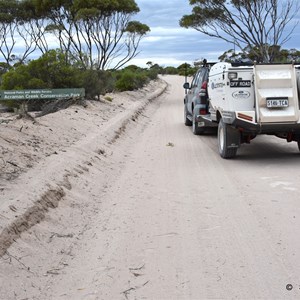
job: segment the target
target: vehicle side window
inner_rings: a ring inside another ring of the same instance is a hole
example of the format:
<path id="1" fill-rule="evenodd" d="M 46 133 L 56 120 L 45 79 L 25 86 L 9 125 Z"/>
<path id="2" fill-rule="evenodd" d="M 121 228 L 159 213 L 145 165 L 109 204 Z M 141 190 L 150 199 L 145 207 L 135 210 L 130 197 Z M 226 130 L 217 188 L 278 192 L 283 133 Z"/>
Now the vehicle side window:
<path id="1" fill-rule="evenodd" d="M 203 81 L 202 79 L 203 83 L 205 80 L 207 83 L 208 79 L 208 75 L 209 73 L 207 69 L 206 69 L 203 75 Z"/>
<path id="2" fill-rule="evenodd" d="M 196 85 L 197 87 L 201 87 L 203 82 L 204 80 L 205 82 L 206 69 L 203 68 L 201 71 L 200 73 L 199 71 L 199 76 L 197 78 Z"/>
<path id="3" fill-rule="evenodd" d="M 208 70 L 204 68 L 202 71 L 200 76 L 199 76 L 197 85 L 198 87 L 199 85 L 200 89 L 205 81 L 207 84 L 208 78 Z"/>
<path id="4" fill-rule="evenodd" d="M 202 70 L 201 70 L 197 72 L 193 79 L 191 84 L 191 88 L 193 88 L 197 87 L 198 81 L 200 75 Z"/>
<path id="5" fill-rule="evenodd" d="M 203 80 L 204 79 L 205 69 L 202 69 L 197 81 L 197 86 L 201 87 Z"/>

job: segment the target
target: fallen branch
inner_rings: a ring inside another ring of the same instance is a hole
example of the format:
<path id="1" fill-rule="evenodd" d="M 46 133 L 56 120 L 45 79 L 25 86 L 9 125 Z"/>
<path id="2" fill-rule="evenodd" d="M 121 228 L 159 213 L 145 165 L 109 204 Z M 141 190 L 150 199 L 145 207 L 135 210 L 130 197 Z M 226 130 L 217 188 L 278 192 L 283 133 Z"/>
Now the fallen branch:
<path id="1" fill-rule="evenodd" d="M 128 299 L 128 294 L 133 290 L 135 290 L 135 288 L 130 288 L 126 290 L 121 293 L 122 294 L 124 294 L 125 298 Z"/>
<path id="2" fill-rule="evenodd" d="M 5 254 L 11 259 L 12 258 L 14 259 L 20 264 L 29 272 L 33 274 L 34 274 L 31 270 L 30 272 L 30 267 L 28 267 L 16 257 L 12 255 L 11 255 L 7 250 Z"/>
<path id="3" fill-rule="evenodd" d="M 20 168 L 18 165 L 10 161 L 8 161 L 6 162 L 16 167 Z"/>
<path id="4" fill-rule="evenodd" d="M 50 243 L 54 237 L 63 238 L 73 238 L 74 236 L 74 234 L 68 234 L 64 235 L 62 234 L 54 233 L 50 236 L 49 241 Z"/>
<path id="5" fill-rule="evenodd" d="M 0 124 L 4 123 L 7 124 L 10 122 L 15 121 L 12 119 L 9 119 L 5 120 L 0 120 Z"/>
<path id="6" fill-rule="evenodd" d="M 58 275 L 61 273 L 57 272 L 62 270 L 60 269 L 51 269 L 53 270 L 49 270 L 45 273 L 49 274 L 54 275 Z"/>
<path id="7" fill-rule="evenodd" d="M 20 119 L 22 118 L 27 119 L 31 121 L 36 122 L 35 118 L 28 113 L 27 111 L 24 111 L 20 113 L 18 117 Z"/>
<path id="8" fill-rule="evenodd" d="M 128 299 L 128 294 L 132 291 L 136 290 L 143 287 L 149 283 L 149 280 L 147 281 L 143 284 L 139 286 L 132 287 L 122 292 L 121 294 L 124 294 L 125 298 Z"/>
<path id="9" fill-rule="evenodd" d="M 9 143 L 12 143 L 12 141 L 5 138 L 1 136 L 0 137 L 1 138 L 5 141 Z"/>
<path id="10" fill-rule="evenodd" d="M 144 263 L 141 267 L 133 268 L 129 268 L 130 271 L 138 271 L 144 268 L 145 266 L 145 265 Z"/>
<path id="11" fill-rule="evenodd" d="M 60 110 L 65 109 L 73 105 L 80 105 L 84 107 L 86 107 L 86 103 L 84 99 L 80 98 L 70 98 L 66 99 L 59 99 L 55 101 L 50 101 L 43 106 L 42 111 L 38 114 L 35 116 L 40 117 L 47 115 L 48 114 L 54 113 Z"/>

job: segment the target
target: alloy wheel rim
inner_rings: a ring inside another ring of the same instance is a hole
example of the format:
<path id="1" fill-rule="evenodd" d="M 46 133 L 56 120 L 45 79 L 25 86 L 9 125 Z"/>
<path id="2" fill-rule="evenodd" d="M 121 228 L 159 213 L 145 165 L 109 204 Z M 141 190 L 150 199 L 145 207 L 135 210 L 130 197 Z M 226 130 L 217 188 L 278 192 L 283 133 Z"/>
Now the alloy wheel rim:
<path id="1" fill-rule="evenodd" d="M 219 137 L 219 139 L 220 143 L 219 141 L 221 151 L 223 151 L 224 147 L 224 132 L 223 128 L 220 128 Z"/>

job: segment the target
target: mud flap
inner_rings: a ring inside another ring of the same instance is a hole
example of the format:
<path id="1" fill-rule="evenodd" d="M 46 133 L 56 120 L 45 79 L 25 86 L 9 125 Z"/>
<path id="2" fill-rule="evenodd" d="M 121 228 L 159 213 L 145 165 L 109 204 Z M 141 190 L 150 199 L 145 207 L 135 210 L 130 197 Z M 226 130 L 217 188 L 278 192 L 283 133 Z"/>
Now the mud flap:
<path id="1" fill-rule="evenodd" d="M 239 130 L 236 129 L 230 125 L 223 122 L 223 121 L 222 117 L 221 119 L 218 126 L 218 145 L 219 153 L 221 157 L 226 159 L 235 157 L 238 149 L 240 145 L 240 134 Z"/>
<path id="2" fill-rule="evenodd" d="M 235 128 L 229 125 L 227 126 L 226 126 L 227 148 L 239 148 L 241 144 L 241 135 L 238 129 Z"/>

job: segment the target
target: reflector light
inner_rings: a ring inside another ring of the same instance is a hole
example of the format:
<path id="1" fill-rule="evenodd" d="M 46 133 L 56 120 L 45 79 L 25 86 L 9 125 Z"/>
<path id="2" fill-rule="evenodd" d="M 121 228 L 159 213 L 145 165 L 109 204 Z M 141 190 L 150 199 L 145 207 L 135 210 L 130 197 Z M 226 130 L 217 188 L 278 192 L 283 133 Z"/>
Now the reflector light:
<path id="1" fill-rule="evenodd" d="M 229 72 L 228 74 L 228 78 L 231 79 L 229 80 L 236 79 L 238 76 L 237 72 Z"/>
<path id="2" fill-rule="evenodd" d="M 242 119 L 244 119 L 248 121 L 252 121 L 251 122 L 253 121 L 253 117 L 240 113 L 238 113 L 238 117 Z"/>

